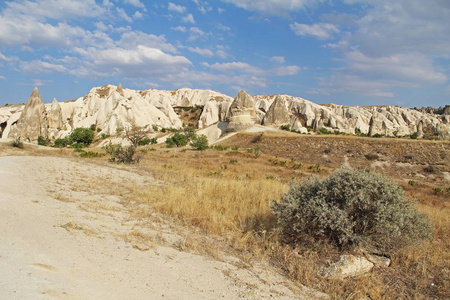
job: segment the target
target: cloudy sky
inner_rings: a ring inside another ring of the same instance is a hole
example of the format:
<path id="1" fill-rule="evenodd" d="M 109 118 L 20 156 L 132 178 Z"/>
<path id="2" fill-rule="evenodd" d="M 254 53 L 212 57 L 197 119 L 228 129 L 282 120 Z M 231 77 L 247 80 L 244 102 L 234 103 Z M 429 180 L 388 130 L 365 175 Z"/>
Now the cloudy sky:
<path id="1" fill-rule="evenodd" d="M 45 103 L 55 98 L 61 101 L 75 99 L 87 93 L 92 87 L 121 82 L 124 87 L 141 90 L 150 88 L 173 89 L 184 87 L 216 90 L 234 97 L 241 88 L 252 94 L 286 94 L 302 97 L 318 103 L 334 103 L 350 105 L 370 105 L 391 104 L 412 107 L 432 106 L 437 107 L 450 103 L 450 0 L 317 0 L 122 0 L 15 0 L 0 2 L 0 105 L 26 102 L 34 86 L 38 86 Z"/>

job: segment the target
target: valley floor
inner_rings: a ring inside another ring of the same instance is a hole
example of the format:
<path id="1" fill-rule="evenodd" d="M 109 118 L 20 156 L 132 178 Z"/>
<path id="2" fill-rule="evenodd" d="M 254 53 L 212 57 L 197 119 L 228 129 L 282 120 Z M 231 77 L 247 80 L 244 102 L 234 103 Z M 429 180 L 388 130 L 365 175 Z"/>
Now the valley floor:
<path id="1" fill-rule="evenodd" d="M 67 158 L 35 156 L 0 156 L 0 295 L 0 299 L 235 299 L 298 299 L 311 297 L 283 277 L 264 268 L 256 269 L 240 268 L 237 259 L 230 257 L 220 261 L 178 250 L 167 244 L 183 244 L 183 238 L 172 231 L 167 223 L 155 222 L 150 227 L 130 218 L 120 196 L 110 194 L 107 187 L 125 185 L 138 187 L 157 184 L 150 175 L 139 175 L 117 166 L 100 166 Z M 159 244 L 158 240 L 167 242 Z"/>

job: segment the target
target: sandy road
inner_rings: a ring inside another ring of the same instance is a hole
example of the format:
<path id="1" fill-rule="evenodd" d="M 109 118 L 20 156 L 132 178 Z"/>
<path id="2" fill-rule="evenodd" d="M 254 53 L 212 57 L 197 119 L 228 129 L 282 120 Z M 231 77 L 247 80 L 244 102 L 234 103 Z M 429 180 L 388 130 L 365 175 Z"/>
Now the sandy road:
<path id="1" fill-rule="evenodd" d="M 51 157 L 0 157 L 0 300 L 7 299 L 240 299 L 288 299 L 311 298 L 287 288 L 281 278 L 267 273 L 263 279 L 261 273 L 239 268 L 232 264 L 177 250 L 166 246 L 154 246 L 142 251 L 119 237 L 132 229 L 135 224 L 126 218 L 126 212 L 116 209 L 108 213 L 79 209 L 87 202 L 119 206 L 117 196 L 82 192 L 74 189 L 74 182 L 88 182 L 95 177 L 107 180 L 132 181 L 136 184 L 148 184 L 150 180 L 124 170 L 112 169 L 106 166 L 96 166 L 63 158 Z M 82 224 L 81 230 L 77 230 L 77 224 Z M 57 200 L 56 194 L 66 201 Z"/>

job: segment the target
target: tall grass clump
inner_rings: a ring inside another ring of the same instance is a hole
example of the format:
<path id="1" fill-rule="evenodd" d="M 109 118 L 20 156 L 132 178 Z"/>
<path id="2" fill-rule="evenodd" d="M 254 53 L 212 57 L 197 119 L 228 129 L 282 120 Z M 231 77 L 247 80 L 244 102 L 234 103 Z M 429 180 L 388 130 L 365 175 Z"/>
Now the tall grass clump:
<path id="1" fill-rule="evenodd" d="M 380 174 L 350 169 L 339 169 L 326 179 L 312 178 L 300 184 L 293 184 L 287 193 L 283 194 L 280 202 L 273 201 L 271 207 L 276 216 L 281 227 L 282 235 L 286 241 L 296 243 L 303 239 L 312 237 L 317 240 L 326 240 L 341 248 L 352 245 L 364 248 L 375 253 L 389 254 L 404 246 L 417 243 L 424 239 L 432 237 L 432 227 L 426 216 L 418 211 L 417 207 L 411 202 L 405 199 L 403 191 L 400 186 Z"/>

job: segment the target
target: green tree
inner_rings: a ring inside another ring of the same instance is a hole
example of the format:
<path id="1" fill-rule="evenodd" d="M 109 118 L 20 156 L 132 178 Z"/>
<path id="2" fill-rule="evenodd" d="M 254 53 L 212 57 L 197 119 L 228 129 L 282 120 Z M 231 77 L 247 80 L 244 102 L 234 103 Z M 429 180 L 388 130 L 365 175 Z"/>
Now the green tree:
<path id="1" fill-rule="evenodd" d="M 92 131 L 88 128 L 84 128 L 80 127 L 81 128 L 77 128 L 70 134 L 69 139 L 69 144 L 78 143 L 83 145 L 84 146 L 89 146 L 92 142 L 94 138 L 94 132 Z"/>
<path id="2" fill-rule="evenodd" d="M 207 136 L 202 134 L 201 136 L 193 134 L 195 135 L 191 136 L 191 141 L 190 146 L 197 150 L 206 150 L 209 146 Z"/>
<path id="3" fill-rule="evenodd" d="M 187 139 L 186 135 L 176 132 L 173 136 L 166 139 L 166 144 L 168 148 L 171 148 L 175 146 L 178 147 L 182 147 L 186 145 L 187 143 Z"/>

